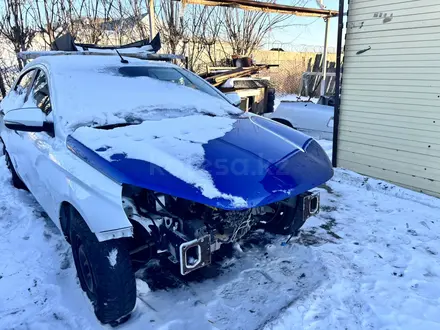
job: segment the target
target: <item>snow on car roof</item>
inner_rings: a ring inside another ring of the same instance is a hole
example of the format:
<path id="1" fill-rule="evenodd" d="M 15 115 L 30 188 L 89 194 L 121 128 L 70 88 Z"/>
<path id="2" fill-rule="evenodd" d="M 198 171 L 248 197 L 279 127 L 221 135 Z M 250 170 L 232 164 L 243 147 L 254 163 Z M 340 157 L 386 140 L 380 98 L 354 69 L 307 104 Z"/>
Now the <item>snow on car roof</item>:
<path id="1" fill-rule="evenodd" d="M 196 113 L 202 113 L 220 116 L 242 112 L 220 97 L 214 97 L 203 92 L 192 88 L 143 76 L 126 76 L 119 74 L 119 69 L 125 67 L 159 67 L 178 68 L 177 66 L 164 62 L 148 61 L 131 58 L 127 58 L 129 64 L 122 64 L 119 56 L 101 56 L 67 55 L 65 56 L 46 56 L 35 59 L 27 66 L 43 65 L 49 73 L 51 101 L 54 108 L 55 115 L 62 123 L 68 133 L 81 126 L 90 125 L 104 125 L 118 123 L 134 117 L 142 120 L 184 116 Z"/>

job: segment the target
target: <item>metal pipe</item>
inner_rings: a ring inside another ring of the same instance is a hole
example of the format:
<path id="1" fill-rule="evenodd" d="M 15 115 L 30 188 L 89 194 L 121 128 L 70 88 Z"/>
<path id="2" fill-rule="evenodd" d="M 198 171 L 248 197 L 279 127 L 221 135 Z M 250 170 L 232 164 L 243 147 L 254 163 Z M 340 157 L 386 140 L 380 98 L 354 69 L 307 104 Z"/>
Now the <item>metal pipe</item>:
<path id="1" fill-rule="evenodd" d="M 330 17 L 324 19 L 326 24 L 325 33 L 324 48 L 323 53 L 322 68 L 322 72 L 321 89 L 320 94 L 321 96 L 325 96 L 326 91 L 327 73 L 327 68 L 328 48 L 328 39 L 329 31 Z"/>
<path id="2" fill-rule="evenodd" d="M 273 2 L 250 0 L 184 0 L 188 4 L 196 4 L 210 6 L 219 6 L 226 7 L 239 8 L 244 10 L 257 11 L 268 13 L 273 13 L 293 15 L 299 16 L 314 17 L 336 17 L 339 13 L 336 11 L 325 9 L 326 10 L 321 9 L 300 7 L 288 5 L 280 4 Z"/>
<path id="3" fill-rule="evenodd" d="M 338 18 L 338 39 L 337 44 L 336 67 L 336 77 L 335 96 L 334 117 L 333 138 L 333 142 L 332 163 L 333 167 L 337 167 L 338 140 L 339 136 L 340 103 L 341 79 L 341 70 L 342 64 L 341 60 L 342 50 L 342 43 L 344 23 L 344 16 L 342 13 L 344 13 L 344 0 L 339 0 L 339 12 L 340 14 Z"/>

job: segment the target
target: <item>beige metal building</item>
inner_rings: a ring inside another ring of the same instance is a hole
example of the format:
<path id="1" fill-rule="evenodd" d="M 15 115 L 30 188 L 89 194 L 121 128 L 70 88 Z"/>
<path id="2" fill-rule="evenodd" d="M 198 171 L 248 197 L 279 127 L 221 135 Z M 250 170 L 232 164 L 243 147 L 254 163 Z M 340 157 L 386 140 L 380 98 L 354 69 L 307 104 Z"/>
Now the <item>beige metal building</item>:
<path id="1" fill-rule="evenodd" d="M 349 5 L 345 47 L 344 64 L 336 158 L 337 166 L 353 170 L 366 175 L 386 180 L 422 192 L 440 197 L 440 0 L 350 0 Z"/>

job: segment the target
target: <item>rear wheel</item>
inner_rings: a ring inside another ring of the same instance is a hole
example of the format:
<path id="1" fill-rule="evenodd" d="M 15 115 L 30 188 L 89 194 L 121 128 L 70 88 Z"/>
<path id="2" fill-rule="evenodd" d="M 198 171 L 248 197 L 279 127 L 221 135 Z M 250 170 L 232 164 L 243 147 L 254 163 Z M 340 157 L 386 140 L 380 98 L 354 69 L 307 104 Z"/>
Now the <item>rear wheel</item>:
<path id="1" fill-rule="evenodd" d="M 25 184 L 20 178 L 16 172 L 14 168 L 10 157 L 8 153 L 4 144 L 3 145 L 3 152 L 5 156 L 5 159 L 6 165 L 10 172 L 12 177 L 12 183 L 15 188 L 19 189 L 28 190 L 28 189 Z"/>
<path id="2" fill-rule="evenodd" d="M 81 286 L 93 304 L 96 316 L 102 323 L 116 325 L 122 323 L 127 320 L 135 306 L 136 298 L 136 286 L 134 273 L 132 269 L 130 256 L 126 242 L 122 239 L 111 240 L 102 242 L 98 241 L 95 234 L 92 233 L 85 222 L 77 212 L 73 212 L 75 217 L 71 221 L 70 235 L 73 255 L 78 276 Z"/>

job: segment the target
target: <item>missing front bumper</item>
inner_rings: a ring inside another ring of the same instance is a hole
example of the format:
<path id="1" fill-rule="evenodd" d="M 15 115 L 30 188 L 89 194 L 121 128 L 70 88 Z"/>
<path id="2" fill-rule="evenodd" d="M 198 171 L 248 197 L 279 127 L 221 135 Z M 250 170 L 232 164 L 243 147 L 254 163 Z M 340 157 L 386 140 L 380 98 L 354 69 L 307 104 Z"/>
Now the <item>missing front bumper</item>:
<path id="1" fill-rule="evenodd" d="M 297 206 L 299 209 L 296 215 L 297 216 L 301 217 L 301 221 L 305 221 L 312 216 L 316 215 L 319 213 L 320 205 L 320 196 L 319 192 L 306 192 L 306 193 L 299 195 L 298 198 Z"/>
<path id="2" fill-rule="evenodd" d="M 176 236 L 179 240 L 174 240 L 175 244 L 175 251 L 179 253 L 176 255 L 175 262 L 180 264 L 180 271 L 182 275 L 186 275 L 196 270 L 211 264 L 211 255 L 216 249 L 216 241 L 211 241 L 212 236 L 209 234 L 190 241 L 183 241 L 181 236 Z M 281 203 L 286 204 L 291 208 L 293 212 L 286 212 L 287 217 L 285 216 L 283 221 L 284 231 L 277 231 L 280 233 L 289 234 L 298 230 L 308 218 L 319 213 L 320 203 L 320 197 L 319 192 L 306 192 Z M 258 216 L 257 212 L 254 216 Z"/>
<path id="3" fill-rule="evenodd" d="M 211 236 L 207 235 L 200 238 L 187 242 L 181 244 L 179 249 L 180 269 L 182 275 L 185 275 L 193 271 L 206 266 L 211 263 L 211 250 L 210 237 Z"/>

